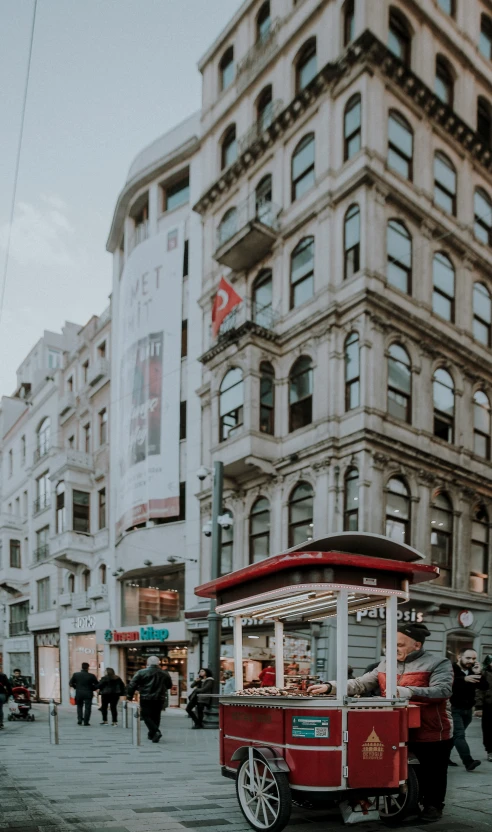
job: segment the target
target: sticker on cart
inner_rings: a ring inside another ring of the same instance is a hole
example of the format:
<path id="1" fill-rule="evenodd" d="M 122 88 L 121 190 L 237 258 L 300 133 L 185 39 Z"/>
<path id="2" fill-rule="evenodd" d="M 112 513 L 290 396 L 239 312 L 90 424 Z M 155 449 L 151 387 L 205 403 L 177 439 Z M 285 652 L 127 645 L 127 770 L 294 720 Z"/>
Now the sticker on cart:
<path id="1" fill-rule="evenodd" d="M 308 738 L 312 739 L 329 737 L 329 733 L 330 717 L 310 717 L 292 716 L 292 736 L 295 738 Z"/>

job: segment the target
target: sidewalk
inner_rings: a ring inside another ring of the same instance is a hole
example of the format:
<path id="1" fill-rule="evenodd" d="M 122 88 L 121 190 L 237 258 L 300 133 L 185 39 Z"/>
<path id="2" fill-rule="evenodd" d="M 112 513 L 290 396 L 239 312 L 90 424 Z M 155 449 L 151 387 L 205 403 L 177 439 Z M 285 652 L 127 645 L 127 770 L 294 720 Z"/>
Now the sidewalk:
<path id="1" fill-rule="evenodd" d="M 75 708 L 59 708 L 60 746 L 49 746 L 47 706 L 35 706 L 36 723 L 6 722 L 0 737 L 0 831 L 12 832 L 156 832 L 205 829 L 220 832 L 246 832 L 250 830 L 237 805 L 234 782 L 221 777 L 218 762 L 217 731 L 191 731 L 190 721 L 180 711 L 166 714 L 163 720 L 163 740 L 155 745 L 148 741 L 142 724 L 142 746 L 131 746 L 131 730 L 99 725 L 99 712 L 93 711 L 91 728 L 76 725 Z M 491 791 L 492 764 L 486 762 L 479 738 L 479 725 L 476 719 L 469 730 L 473 754 L 484 762 L 470 775 L 462 767 L 450 769 L 448 796 L 444 819 L 430 828 L 449 832 L 484 832 L 491 829 L 492 811 Z M 298 832 L 338 832 L 344 828 L 338 810 L 310 812 L 294 808 L 290 825 Z M 363 823 L 354 828 L 372 832 L 388 828 L 379 823 Z M 405 830 L 424 830 L 427 825 L 409 824 Z"/>

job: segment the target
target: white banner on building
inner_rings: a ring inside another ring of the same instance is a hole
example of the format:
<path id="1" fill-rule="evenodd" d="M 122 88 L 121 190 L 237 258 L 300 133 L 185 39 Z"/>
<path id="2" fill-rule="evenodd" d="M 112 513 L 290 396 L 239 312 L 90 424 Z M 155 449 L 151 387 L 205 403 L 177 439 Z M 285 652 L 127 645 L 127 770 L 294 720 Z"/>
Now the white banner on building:
<path id="1" fill-rule="evenodd" d="M 128 258 L 120 281 L 120 307 L 118 335 L 119 387 L 116 405 L 117 413 L 118 480 L 117 536 L 128 528 L 151 519 L 171 517 L 179 514 L 179 444 L 182 282 L 184 243 L 184 226 L 169 225 L 159 234 L 138 244 Z"/>

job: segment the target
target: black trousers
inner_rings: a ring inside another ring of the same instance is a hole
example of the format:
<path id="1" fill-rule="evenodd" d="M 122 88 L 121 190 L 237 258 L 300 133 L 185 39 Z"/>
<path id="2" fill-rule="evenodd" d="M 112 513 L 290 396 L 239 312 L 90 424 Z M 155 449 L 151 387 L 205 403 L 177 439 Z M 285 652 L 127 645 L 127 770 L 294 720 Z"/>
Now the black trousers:
<path id="1" fill-rule="evenodd" d="M 108 711 L 108 707 L 110 708 L 112 719 L 113 724 L 118 722 L 118 716 L 117 707 L 119 699 L 119 694 L 101 694 L 101 708 L 102 718 L 104 722 L 107 722 Z"/>
<path id="2" fill-rule="evenodd" d="M 200 703 L 196 703 L 193 708 L 189 712 L 190 716 L 195 724 L 202 725 L 205 708 L 206 706 Z"/>
<path id="3" fill-rule="evenodd" d="M 90 720 L 92 705 L 92 694 L 91 697 L 76 697 L 77 715 L 78 722 L 80 723 L 83 721 L 85 725 L 89 724 Z"/>
<path id="4" fill-rule="evenodd" d="M 141 716 L 145 723 L 149 734 L 152 737 L 159 731 L 163 701 L 162 700 L 146 699 L 140 699 Z"/>
<path id="5" fill-rule="evenodd" d="M 418 801 L 425 807 L 433 806 L 440 811 L 444 805 L 447 786 L 447 774 L 449 757 L 453 743 L 452 739 L 434 742 L 410 742 L 407 747 L 419 760 L 414 769 L 418 779 L 420 796 Z"/>
<path id="6" fill-rule="evenodd" d="M 485 749 L 488 754 L 492 753 L 492 705 L 485 705 L 482 710 L 482 728 L 483 742 Z"/>
<path id="7" fill-rule="evenodd" d="M 467 767 L 473 760 L 466 738 L 466 731 L 471 722 L 473 717 L 473 713 L 472 709 L 452 708 L 453 726 L 453 744 L 456 748 L 463 763 Z"/>

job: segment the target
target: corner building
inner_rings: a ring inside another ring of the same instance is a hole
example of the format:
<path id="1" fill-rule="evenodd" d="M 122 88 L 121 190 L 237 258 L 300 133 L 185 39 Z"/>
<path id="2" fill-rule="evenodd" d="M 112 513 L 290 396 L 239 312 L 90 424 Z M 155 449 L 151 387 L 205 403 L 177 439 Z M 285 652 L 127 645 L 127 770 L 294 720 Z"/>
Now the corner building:
<path id="1" fill-rule="evenodd" d="M 492 11 L 481 0 L 417 0 L 413 2 L 313 0 L 245 2 L 200 63 L 203 76 L 202 163 L 207 181 L 195 209 L 202 216 L 204 257 L 201 305 L 203 310 L 202 463 L 225 462 L 225 506 L 234 518 L 233 530 L 222 537 L 222 571 L 226 572 L 327 532 L 357 529 L 387 535 L 416 547 L 442 571 L 433 585 L 415 589 L 407 615 L 423 619 L 432 632 L 429 649 L 452 657 L 461 646 L 474 645 L 481 656 L 492 651 L 490 548 L 492 493 L 490 431 L 492 316 Z M 358 672 L 380 656 L 385 624 L 376 609 L 351 625 L 349 662 Z M 302 650 L 321 674 L 334 673 L 329 622 L 300 631 L 293 621 L 290 661 L 299 663 Z M 243 299 L 223 323 L 217 340 L 210 331 L 212 301 L 222 275 Z M 252 662 L 270 656 L 268 634 L 254 629 L 259 637 L 246 652 Z M 210 490 L 201 488 L 202 523 L 210 518 Z M 202 538 L 204 579 L 209 573 L 210 545 Z"/>

